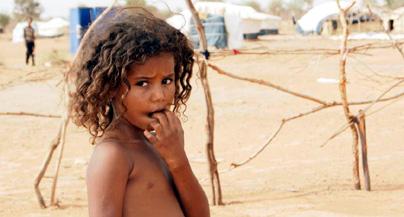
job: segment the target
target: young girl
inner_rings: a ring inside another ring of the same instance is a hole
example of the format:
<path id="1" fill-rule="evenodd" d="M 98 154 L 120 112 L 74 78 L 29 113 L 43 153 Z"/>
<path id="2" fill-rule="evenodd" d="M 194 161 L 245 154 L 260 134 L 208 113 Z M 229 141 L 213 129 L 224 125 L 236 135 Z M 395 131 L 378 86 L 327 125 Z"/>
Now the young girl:
<path id="1" fill-rule="evenodd" d="M 180 32 L 159 19 L 140 9 L 128 8 L 113 8 L 103 13 L 86 34 L 70 72 L 76 75 L 75 91 L 72 95 L 71 109 L 74 123 L 87 128 L 92 136 L 96 145 L 88 167 L 87 176 L 87 185 L 90 216 L 96 217 L 109 216 L 160 217 L 206 217 L 210 215 L 207 198 L 192 171 L 184 149 L 184 136 L 180 121 L 176 115 L 180 107 L 185 105 L 191 90 L 190 80 L 193 66 L 193 50 L 187 38 Z"/>

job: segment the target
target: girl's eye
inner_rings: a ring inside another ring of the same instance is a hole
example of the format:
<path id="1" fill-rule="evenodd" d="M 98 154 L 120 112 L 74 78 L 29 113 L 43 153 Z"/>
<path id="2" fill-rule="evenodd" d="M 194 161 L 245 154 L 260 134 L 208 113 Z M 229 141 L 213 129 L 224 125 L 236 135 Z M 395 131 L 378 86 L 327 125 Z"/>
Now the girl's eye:
<path id="1" fill-rule="evenodd" d="M 148 85 L 148 82 L 146 81 L 138 81 L 138 83 L 137 81 L 135 85 L 137 86 L 144 87 Z"/>
<path id="2" fill-rule="evenodd" d="M 173 81 L 173 79 L 169 78 L 167 78 L 163 80 L 162 83 L 167 85 L 172 83 Z"/>

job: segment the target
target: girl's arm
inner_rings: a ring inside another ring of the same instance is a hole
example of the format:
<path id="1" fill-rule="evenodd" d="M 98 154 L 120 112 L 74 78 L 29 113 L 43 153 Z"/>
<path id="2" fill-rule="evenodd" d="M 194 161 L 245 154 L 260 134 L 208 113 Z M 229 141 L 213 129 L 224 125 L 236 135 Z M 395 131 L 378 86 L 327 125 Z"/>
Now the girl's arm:
<path id="1" fill-rule="evenodd" d="M 187 217 L 209 217 L 210 215 L 209 206 L 207 198 L 204 192 L 197 179 L 193 173 L 188 160 L 185 161 L 183 165 L 176 168 L 170 168 L 171 173 L 172 173 L 175 184 L 180 196 L 182 206 L 184 210 Z"/>
<path id="2" fill-rule="evenodd" d="M 89 217 L 121 217 L 122 215 L 124 197 L 130 169 L 130 164 L 124 149 L 119 144 L 109 143 L 103 143 L 97 145 L 91 158 L 87 171 L 87 186 L 89 213 Z"/>
<path id="3" fill-rule="evenodd" d="M 147 129 L 144 133 L 147 139 L 152 143 L 166 163 L 170 171 L 173 176 L 174 182 L 178 191 L 185 216 L 190 217 L 209 217 L 210 215 L 208 200 L 203 190 L 192 171 L 184 149 L 184 137 L 182 127 L 180 122 L 173 112 L 167 111 L 153 114 L 153 118 L 159 120 L 151 123 L 151 127 L 156 131 L 156 135 L 151 134 Z"/>

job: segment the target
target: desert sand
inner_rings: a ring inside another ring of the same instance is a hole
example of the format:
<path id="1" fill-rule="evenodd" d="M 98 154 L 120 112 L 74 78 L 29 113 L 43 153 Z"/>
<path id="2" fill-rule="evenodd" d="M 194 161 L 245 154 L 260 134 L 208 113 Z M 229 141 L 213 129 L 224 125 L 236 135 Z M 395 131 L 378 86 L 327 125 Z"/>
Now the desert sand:
<path id="1" fill-rule="evenodd" d="M 273 142 L 256 158 L 244 166 L 229 171 L 230 163 L 243 161 L 258 150 L 276 130 L 282 119 L 309 110 L 317 105 L 273 89 L 225 77 L 209 69 L 208 75 L 215 109 L 215 152 L 218 160 L 225 206 L 211 206 L 212 217 L 318 217 L 404 216 L 404 98 L 374 106 L 369 112 L 378 111 L 367 118 L 368 153 L 372 192 L 353 190 L 351 133 L 347 131 L 331 141 L 324 147 L 319 146 L 346 122 L 341 107 L 330 108 L 288 123 Z M 50 143 L 57 133 L 60 120 L 56 118 L 44 118 L 25 116 L 2 116 L 0 122 L 0 216 L 44 217 L 49 216 L 88 216 L 85 182 L 85 174 L 87 163 L 93 149 L 87 131 L 70 124 L 68 128 L 63 158 L 56 192 L 60 207 L 40 208 L 34 193 L 33 183 L 48 150 Z M 31 112 L 45 114 L 61 114 L 61 81 L 66 67 L 57 63 L 59 59 L 72 60 L 68 52 L 69 40 L 67 36 L 51 39 L 38 39 L 37 44 L 37 67 L 24 66 L 24 45 L 11 43 L 9 34 L 2 34 L 0 38 L 0 112 Z M 331 56 L 310 54 L 302 55 L 234 55 L 225 56 L 215 54 L 211 62 L 236 75 L 270 81 L 299 92 L 329 101 L 340 100 L 338 84 L 317 82 L 319 78 L 329 81 L 338 78 L 338 55 Z M 404 76 L 404 62 L 398 51 L 391 49 L 368 50 L 366 54 L 350 56 L 347 63 L 348 97 L 350 101 L 373 100 L 387 88 L 396 81 L 389 76 Z M 194 75 L 192 93 L 183 123 L 186 139 L 186 150 L 194 171 L 211 201 L 211 193 L 205 149 L 206 138 L 205 123 L 206 106 L 200 80 Z M 286 49 L 338 48 L 340 42 L 317 36 L 300 37 L 293 34 L 282 35 L 266 36 L 257 41 L 245 42 L 246 48 L 255 51 Z M 51 181 L 46 177 L 40 186 L 48 203 Z M 404 89 L 403 84 L 391 91 L 388 95 L 400 94 Z M 55 168 L 55 156 L 46 176 L 52 176 Z M 351 41 L 350 46 L 376 41 Z M 351 107 L 354 114 L 366 105 Z"/>

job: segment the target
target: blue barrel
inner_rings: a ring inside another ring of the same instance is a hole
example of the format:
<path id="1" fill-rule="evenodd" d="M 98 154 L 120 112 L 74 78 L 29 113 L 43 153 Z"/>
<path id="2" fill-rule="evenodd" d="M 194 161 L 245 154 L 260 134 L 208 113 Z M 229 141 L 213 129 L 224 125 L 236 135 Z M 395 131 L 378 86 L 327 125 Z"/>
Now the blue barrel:
<path id="1" fill-rule="evenodd" d="M 70 9 L 70 52 L 71 54 L 75 54 L 79 46 L 81 40 L 91 23 L 95 21 L 95 19 L 107 8 L 105 7 L 96 7 L 92 8 L 88 7 L 77 7 L 79 8 L 74 8 Z"/>
<path id="2" fill-rule="evenodd" d="M 93 8 L 92 8 L 90 16 L 91 18 L 92 23 L 94 20 L 95 22 L 95 20 L 98 16 L 102 14 L 102 12 L 107 8 L 105 7 L 95 7 Z"/>
<path id="3" fill-rule="evenodd" d="M 80 7 L 78 8 L 74 8 L 70 9 L 70 51 L 73 55 L 76 52 L 79 46 L 81 40 L 87 29 L 91 23 L 90 10 L 91 12 L 92 8 L 86 7 Z"/>

